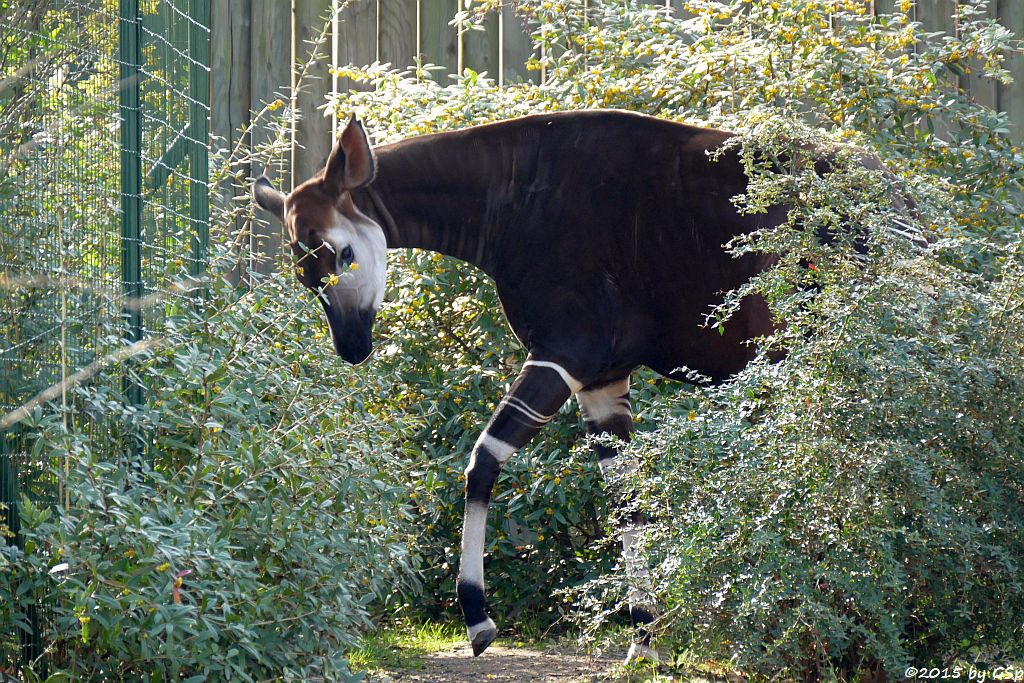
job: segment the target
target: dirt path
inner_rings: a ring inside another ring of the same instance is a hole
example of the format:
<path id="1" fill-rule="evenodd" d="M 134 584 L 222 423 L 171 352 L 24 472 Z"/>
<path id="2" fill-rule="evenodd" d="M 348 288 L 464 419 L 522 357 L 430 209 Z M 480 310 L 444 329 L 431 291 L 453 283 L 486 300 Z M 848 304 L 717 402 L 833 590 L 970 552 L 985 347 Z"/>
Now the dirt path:
<path id="1" fill-rule="evenodd" d="M 581 656 L 520 647 L 511 648 L 493 644 L 484 655 L 474 658 L 468 646 L 455 647 L 423 656 L 424 667 L 418 670 L 377 672 L 369 680 L 379 683 L 391 681 L 406 683 L 462 683 L 470 681 L 490 681 L 510 683 L 593 683 L 623 679 L 612 671 L 622 658 Z"/>

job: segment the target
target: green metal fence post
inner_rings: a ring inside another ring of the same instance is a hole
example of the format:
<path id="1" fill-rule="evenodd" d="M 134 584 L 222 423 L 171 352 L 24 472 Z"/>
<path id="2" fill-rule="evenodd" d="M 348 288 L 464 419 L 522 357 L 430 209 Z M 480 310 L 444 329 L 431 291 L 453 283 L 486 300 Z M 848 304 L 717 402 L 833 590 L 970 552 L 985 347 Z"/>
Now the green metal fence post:
<path id="1" fill-rule="evenodd" d="M 125 313 L 128 326 L 128 339 L 134 342 L 142 339 L 143 332 L 141 302 L 143 291 L 141 267 L 142 168 L 141 164 L 142 132 L 140 86 L 142 61 L 140 27 L 139 0 L 119 0 L 119 96 L 121 143 L 121 194 L 122 226 L 121 272 L 127 304 Z M 133 383 L 126 389 L 132 403 L 142 403 L 142 388 L 129 377 L 127 381 Z"/>
<path id="2" fill-rule="evenodd" d="M 0 512 L 0 531 L 5 538 L 1 541 L 9 545 L 24 546 L 20 531 L 20 523 L 18 499 L 20 495 L 17 471 L 12 460 L 12 455 L 18 451 L 18 445 L 21 441 L 18 426 L 0 434 L 0 503 L 4 504 Z M 47 663 L 39 660 L 43 650 L 42 631 L 40 627 L 38 604 L 32 602 L 26 606 L 24 615 L 29 627 L 28 631 L 18 629 L 18 640 L 21 658 L 20 665 L 28 671 L 34 663 L 40 662 L 34 672 L 45 678 L 47 671 Z"/>
<path id="3" fill-rule="evenodd" d="M 210 78 L 209 74 L 210 54 L 210 0 L 190 0 L 189 7 L 189 52 L 191 60 L 189 66 L 189 127 L 191 139 L 189 185 L 190 218 L 193 227 L 191 274 L 197 276 L 203 273 L 207 267 L 210 234 L 209 223 L 210 212 L 208 139 L 209 129 Z"/>

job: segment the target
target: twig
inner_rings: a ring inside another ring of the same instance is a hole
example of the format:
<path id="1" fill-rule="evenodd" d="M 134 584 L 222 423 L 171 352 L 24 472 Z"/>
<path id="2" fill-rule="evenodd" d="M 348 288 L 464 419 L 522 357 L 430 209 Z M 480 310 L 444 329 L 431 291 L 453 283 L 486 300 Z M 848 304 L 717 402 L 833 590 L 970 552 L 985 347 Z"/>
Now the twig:
<path id="1" fill-rule="evenodd" d="M 21 406 L 9 412 L 0 419 L 0 431 L 4 431 L 27 418 L 36 407 L 59 397 L 67 390 L 73 388 L 90 379 L 110 365 L 121 362 L 131 357 L 160 347 L 164 342 L 165 338 L 152 338 L 135 342 L 127 346 L 122 347 L 97 359 L 87 366 L 77 371 L 63 380 L 52 385 Z"/>

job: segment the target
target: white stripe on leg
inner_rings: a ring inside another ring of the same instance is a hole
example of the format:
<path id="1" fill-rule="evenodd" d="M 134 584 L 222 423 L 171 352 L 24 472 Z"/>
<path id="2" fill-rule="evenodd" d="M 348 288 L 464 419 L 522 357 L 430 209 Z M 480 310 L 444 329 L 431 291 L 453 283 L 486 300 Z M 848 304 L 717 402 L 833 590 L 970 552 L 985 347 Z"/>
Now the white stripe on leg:
<path id="1" fill-rule="evenodd" d="M 481 449 L 485 450 L 493 456 L 499 464 L 504 464 L 516 451 L 515 447 L 492 436 L 486 430 L 481 433 L 474 447 L 468 467 L 467 472 L 472 469 L 476 460 L 477 454 Z"/>
<path id="2" fill-rule="evenodd" d="M 577 392 L 583 387 L 582 383 L 577 380 L 564 368 L 560 365 L 556 363 L 548 361 L 532 360 L 527 360 L 524 364 L 524 369 L 529 366 L 543 367 L 551 369 L 558 373 L 562 380 L 573 394 Z"/>
<path id="3" fill-rule="evenodd" d="M 463 582 L 479 587 L 482 591 L 484 587 L 483 558 L 488 509 L 487 504 L 472 501 L 467 504 L 464 519 L 460 564 L 460 577 Z"/>
<path id="4" fill-rule="evenodd" d="M 596 429 L 602 431 L 609 419 L 615 417 L 631 419 L 632 413 L 629 398 L 629 376 L 622 379 L 596 389 L 584 390 L 577 393 L 577 398 L 584 421 L 593 424 Z"/>
<path id="5" fill-rule="evenodd" d="M 630 526 L 623 529 L 622 536 L 623 558 L 627 574 L 630 580 L 631 588 L 628 596 L 630 605 L 637 605 L 644 604 L 649 598 L 650 581 L 649 572 L 646 568 L 640 568 L 635 547 L 637 540 L 638 531 L 636 527 Z"/>

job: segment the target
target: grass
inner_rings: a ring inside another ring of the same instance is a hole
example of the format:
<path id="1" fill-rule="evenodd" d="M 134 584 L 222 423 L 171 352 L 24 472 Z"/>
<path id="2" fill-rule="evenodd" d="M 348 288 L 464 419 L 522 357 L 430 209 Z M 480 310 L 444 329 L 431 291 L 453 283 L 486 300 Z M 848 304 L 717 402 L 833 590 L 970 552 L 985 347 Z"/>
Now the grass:
<path id="1" fill-rule="evenodd" d="M 385 669 L 417 670 L 423 668 L 422 656 L 427 654 L 450 648 L 466 640 L 462 626 L 452 623 L 445 623 L 401 621 L 393 625 L 383 627 L 372 633 L 365 635 L 360 641 L 359 646 L 348 653 L 350 668 L 354 671 L 375 671 Z"/>

